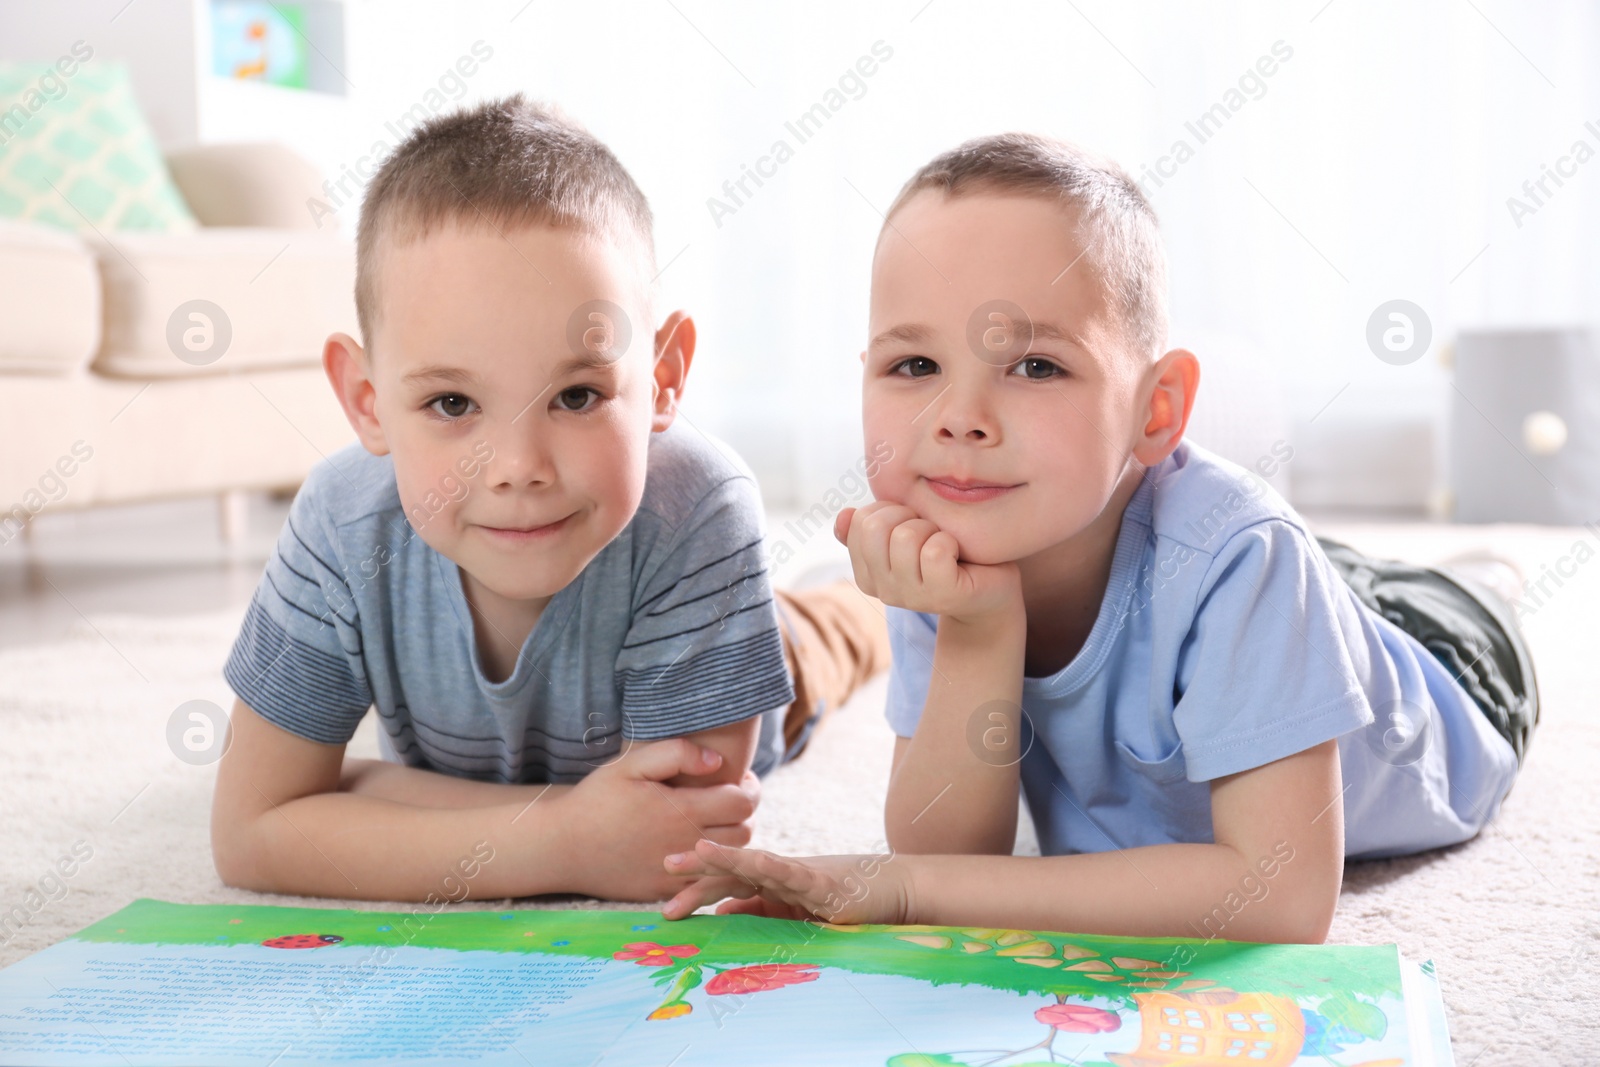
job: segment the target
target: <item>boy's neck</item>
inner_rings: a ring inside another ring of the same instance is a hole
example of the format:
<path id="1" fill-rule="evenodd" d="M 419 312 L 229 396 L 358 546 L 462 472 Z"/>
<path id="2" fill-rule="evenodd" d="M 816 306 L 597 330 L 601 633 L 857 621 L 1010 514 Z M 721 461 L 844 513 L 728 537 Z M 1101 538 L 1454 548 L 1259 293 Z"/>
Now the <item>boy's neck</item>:
<path id="1" fill-rule="evenodd" d="M 1146 471 L 1135 462 L 1124 473 L 1102 512 L 1078 534 L 1019 562 L 1028 624 L 1024 674 L 1035 678 L 1052 675 L 1070 663 L 1086 642 L 1098 616 L 1107 587 L 1124 514 Z"/>
<path id="2" fill-rule="evenodd" d="M 460 572 L 463 592 L 473 619 L 474 641 L 483 673 L 490 682 L 503 682 L 514 673 L 523 646 L 550 601 L 550 597 L 527 600 L 508 598 L 489 590 L 463 568 Z"/>

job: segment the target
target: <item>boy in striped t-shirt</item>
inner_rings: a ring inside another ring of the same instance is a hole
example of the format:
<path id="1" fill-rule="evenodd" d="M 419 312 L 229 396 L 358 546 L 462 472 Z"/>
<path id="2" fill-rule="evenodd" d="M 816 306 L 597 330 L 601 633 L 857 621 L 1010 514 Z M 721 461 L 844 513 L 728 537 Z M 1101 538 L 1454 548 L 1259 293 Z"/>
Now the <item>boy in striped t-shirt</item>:
<path id="1" fill-rule="evenodd" d="M 299 493 L 223 673 L 239 698 L 213 804 L 213 850 L 224 881 L 258 890 L 373 899 L 434 899 L 466 890 L 482 898 L 573 892 L 627 900 L 661 900 L 686 884 L 661 859 L 705 836 L 732 846 L 748 843 L 760 774 L 800 751 L 816 718 L 888 661 L 881 609 L 847 585 L 775 595 L 766 574 L 760 494 L 746 466 L 675 415 L 695 349 L 694 321 L 679 310 L 650 334 L 655 269 L 649 205 L 614 155 L 581 128 L 516 96 L 425 123 L 386 160 L 367 190 L 358 231 L 356 299 L 364 345 L 341 333 L 324 350 L 326 372 L 361 441 L 319 463 Z M 344 759 L 345 746 L 370 707 L 379 715 L 383 761 Z"/>

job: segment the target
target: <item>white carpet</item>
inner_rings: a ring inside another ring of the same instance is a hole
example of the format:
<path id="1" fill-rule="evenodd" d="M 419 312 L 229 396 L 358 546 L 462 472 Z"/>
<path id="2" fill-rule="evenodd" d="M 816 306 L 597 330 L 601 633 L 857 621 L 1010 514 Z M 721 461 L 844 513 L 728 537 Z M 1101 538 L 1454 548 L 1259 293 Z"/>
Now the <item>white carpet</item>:
<path id="1" fill-rule="evenodd" d="M 1595 653 L 1600 564 L 1587 563 L 1527 622 L 1544 696 L 1544 717 L 1526 769 L 1498 822 L 1477 841 L 1427 856 L 1350 867 L 1332 940 L 1348 943 L 1396 942 L 1410 956 L 1437 960 L 1460 1067 L 1589 1062 L 1600 1043 L 1600 787 L 1595 766 L 1600 728 L 1593 695 L 1600 686 L 1600 656 Z M 14 907 L 81 840 L 94 849 L 59 897 L 0 949 L 0 965 L 16 961 L 143 895 L 186 902 L 300 903 L 224 888 L 211 867 L 207 829 L 212 770 L 180 763 L 165 745 L 166 719 L 179 704 L 198 698 L 232 706 L 220 673 L 239 614 L 183 619 L 97 617 L 60 643 L 0 651 L 0 804 L 5 816 L 0 831 L 0 913 Z M 890 735 L 881 718 L 881 680 L 830 721 L 803 760 L 768 779 L 756 844 L 799 853 L 862 851 L 878 847 Z M 1427 562 L 1488 541 L 1519 560 L 1531 575 L 1569 554 L 1580 536 L 1599 549 L 1594 536 L 1578 530 L 1375 526 L 1326 529 L 1368 551 Z M 373 755 L 370 721 L 358 737 L 357 750 Z M 549 906 L 594 906 L 586 901 L 553 901 Z"/>

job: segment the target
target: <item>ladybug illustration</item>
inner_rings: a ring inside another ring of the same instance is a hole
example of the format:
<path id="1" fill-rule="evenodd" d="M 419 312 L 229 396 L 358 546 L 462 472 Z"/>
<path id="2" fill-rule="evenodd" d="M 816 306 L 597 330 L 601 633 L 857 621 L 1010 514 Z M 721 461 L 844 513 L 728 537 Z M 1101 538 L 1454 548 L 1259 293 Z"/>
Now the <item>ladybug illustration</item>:
<path id="1" fill-rule="evenodd" d="M 265 947 L 284 949 L 314 949 L 343 942 L 343 938 L 339 935 L 323 934 L 298 934 L 296 935 L 287 935 L 266 939 L 261 944 Z"/>

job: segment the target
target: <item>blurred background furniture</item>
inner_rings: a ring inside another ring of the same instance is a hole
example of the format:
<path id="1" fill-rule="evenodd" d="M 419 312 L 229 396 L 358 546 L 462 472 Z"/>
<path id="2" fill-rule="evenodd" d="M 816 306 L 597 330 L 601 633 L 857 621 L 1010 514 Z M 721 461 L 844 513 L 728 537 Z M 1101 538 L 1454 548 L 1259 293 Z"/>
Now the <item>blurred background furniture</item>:
<path id="1" fill-rule="evenodd" d="M 354 248 L 335 234 L 318 233 L 304 204 L 322 185 L 316 169 L 288 148 L 272 144 L 210 145 L 167 154 L 167 166 L 197 225 L 170 229 L 72 232 L 33 221 L 0 220 L 0 285 L 8 306 L 0 328 L 0 542 L 10 541 L 41 511 L 218 493 L 226 535 L 237 533 L 244 490 L 295 487 L 321 456 L 354 438 L 319 368 L 322 342 L 333 331 L 357 332 L 353 300 Z"/>
<path id="2" fill-rule="evenodd" d="M 1515 522 L 1575 525 L 1600 522 L 1600 357 L 1590 330 L 1577 329 L 1465 330 L 1458 336 L 1454 353 L 1454 388 L 1449 437 L 1455 520 L 1463 522 Z"/>

